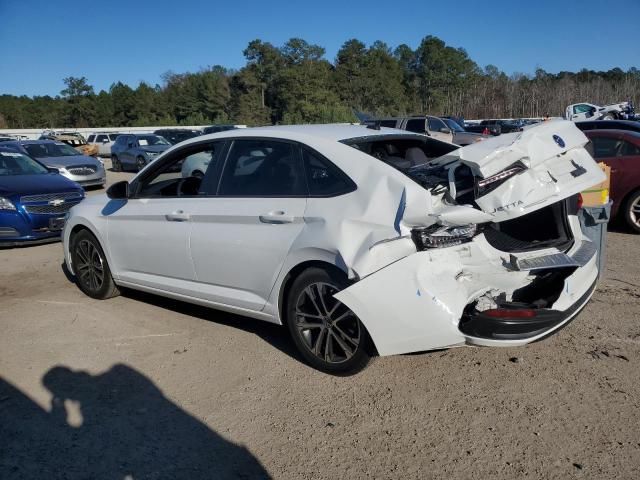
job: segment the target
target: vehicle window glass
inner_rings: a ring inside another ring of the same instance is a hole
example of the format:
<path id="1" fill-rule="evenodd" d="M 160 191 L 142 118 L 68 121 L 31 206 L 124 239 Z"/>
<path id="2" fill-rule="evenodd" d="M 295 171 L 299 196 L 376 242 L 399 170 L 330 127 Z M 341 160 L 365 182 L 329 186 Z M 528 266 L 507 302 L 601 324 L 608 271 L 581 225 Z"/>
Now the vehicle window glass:
<path id="1" fill-rule="evenodd" d="M 615 138 L 609 137 L 597 137 L 592 139 L 594 150 L 594 158 L 616 157 L 618 149 L 620 144 L 620 140 Z"/>
<path id="2" fill-rule="evenodd" d="M 102 142 L 109 139 L 108 138 L 107 135 L 101 134 L 103 135 L 98 135 L 96 139 L 97 142 Z"/>
<path id="3" fill-rule="evenodd" d="M 94 142 L 95 136 L 96 135 L 91 135 L 89 136 L 87 141 L 90 142 Z"/>
<path id="4" fill-rule="evenodd" d="M 284 142 L 265 140 L 235 140 L 232 145 L 223 172 L 219 191 L 219 195 L 240 196 L 293 196 L 306 195 L 307 191 L 302 166 L 292 144 Z"/>
<path id="5" fill-rule="evenodd" d="M 63 143 L 43 143 L 39 144 L 28 144 L 22 145 L 31 157 L 37 158 L 52 157 L 75 156 L 81 155 L 77 150 Z"/>
<path id="6" fill-rule="evenodd" d="M 137 138 L 138 143 L 140 146 L 159 145 L 171 145 L 167 140 L 160 136 L 154 135 L 138 135 Z"/>
<path id="7" fill-rule="evenodd" d="M 430 131 L 439 132 L 442 128 L 446 128 L 446 126 L 443 121 L 437 118 L 432 117 L 428 117 L 428 123 L 429 129 Z"/>
<path id="8" fill-rule="evenodd" d="M 578 104 L 580 105 L 575 105 L 573 108 L 573 110 L 575 114 L 580 113 L 586 113 L 590 111 L 592 107 L 590 105 L 582 104 Z"/>
<path id="9" fill-rule="evenodd" d="M 624 156 L 640 156 L 640 148 L 632 143 L 622 139 L 622 143 L 619 150 L 619 155 Z"/>
<path id="10" fill-rule="evenodd" d="M 150 177 L 144 179 L 138 191 L 138 197 L 165 197 L 192 196 L 214 194 L 217 183 L 208 179 L 215 168 L 215 161 L 217 150 L 222 145 L 221 141 L 188 147 L 182 150 L 183 154 L 176 152 L 177 156 L 171 161 Z"/>
<path id="11" fill-rule="evenodd" d="M 416 118 L 418 119 L 409 119 L 407 122 L 406 126 L 406 130 L 413 132 L 420 133 L 424 133 L 426 132 L 425 127 L 425 119 L 421 118 Z"/>
<path id="12" fill-rule="evenodd" d="M 453 120 L 449 119 L 444 119 L 446 120 L 443 120 L 446 124 L 452 131 L 459 132 L 465 132 L 465 131 L 458 123 Z"/>
<path id="13" fill-rule="evenodd" d="M 17 152 L 0 151 L 0 176 L 24 175 L 43 174 L 50 173 L 47 169 L 37 162 L 27 156 Z"/>
<path id="14" fill-rule="evenodd" d="M 311 196 L 326 196 L 339 195 L 353 190 L 353 185 L 345 174 L 334 165 L 316 153 L 303 149 L 303 158 L 309 192 Z"/>
<path id="15" fill-rule="evenodd" d="M 112 141 L 116 141 L 117 139 L 120 135 L 121 134 L 110 134 L 108 135 L 110 140 Z"/>
<path id="16" fill-rule="evenodd" d="M 396 124 L 397 124 L 396 120 L 382 120 L 379 122 L 381 127 L 394 128 L 396 128 Z"/>

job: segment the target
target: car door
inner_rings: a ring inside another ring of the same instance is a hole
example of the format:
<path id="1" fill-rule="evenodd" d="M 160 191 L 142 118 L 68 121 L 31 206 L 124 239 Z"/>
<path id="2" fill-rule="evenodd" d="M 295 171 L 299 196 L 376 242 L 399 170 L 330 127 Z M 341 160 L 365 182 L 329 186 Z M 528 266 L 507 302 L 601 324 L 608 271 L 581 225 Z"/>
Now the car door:
<path id="1" fill-rule="evenodd" d="M 449 143 L 453 143 L 453 135 L 451 131 L 447 125 L 440 119 L 436 117 L 429 116 L 427 119 L 427 123 L 428 131 L 429 135 L 438 140 L 444 141 Z"/>
<path id="2" fill-rule="evenodd" d="M 135 135 L 126 135 L 122 141 L 122 145 L 118 157 L 120 161 L 126 168 L 132 168 L 135 164 L 135 160 L 132 154 L 132 149 L 135 144 Z"/>
<path id="3" fill-rule="evenodd" d="M 95 143 L 96 143 L 98 147 L 98 151 L 100 156 L 108 155 L 110 153 L 110 149 L 108 145 L 109 140 L 107 135 L 105 134 L 100 134 L 95 137 Z"/>
<path id="4" fill-rule="evenodd" d="M 185 157 L 193 153 L 208 152 L 212 157 L 218 152 L 213 142 L 205 142 L 176 152 L 132 183 L 131 196 L 126 202 L 114 201 L 104 209 L 108 219 L 108 246 L 114 271 L 121 282 L 193 296 L 195 272 L 189 246 L 189 237 L 192 227 L 189 212 L 195 211 L 197 203 L 207 202 L 207 193 L 202 186 L 202 178 L 182 178 L 180 167 Z"/>
<path id="5" fill-rule="evenodd" d="M 606 163 L 611 169 L 610 188 L 610 196 L 613 202 L 617 203 L 623 200 L 627 193 L 637 186 L 637 179 L 633 172 L 638 169 L 638 164 L 637 160 L 640 155 L 640 150 L 634 145 L 623 138 L 621 134 L 615 133 L 611 133 L 606 135 L 599 135 L 591 138 L 594 150 L 594 157 L 597 161 Z"/>
<path id="6" fill-rule="evenodd" d="M 299 150 L 295 144 L 273 139 L 237 138 L 230 142 L 224 166 L 221 170 L 217 196 L 197 205 L 190 211 L 192 228 L 190 237 L 191 253 L 194 262 L 197 281 L 203 285 L 203 298 L 218 303 L 255 311 L 263 309 L 292 244 L 303 229 L 303 218 L 307 201 L 307 189 Z M 210 174 L 206 173 L 203 182 L 210 183 Z"/>

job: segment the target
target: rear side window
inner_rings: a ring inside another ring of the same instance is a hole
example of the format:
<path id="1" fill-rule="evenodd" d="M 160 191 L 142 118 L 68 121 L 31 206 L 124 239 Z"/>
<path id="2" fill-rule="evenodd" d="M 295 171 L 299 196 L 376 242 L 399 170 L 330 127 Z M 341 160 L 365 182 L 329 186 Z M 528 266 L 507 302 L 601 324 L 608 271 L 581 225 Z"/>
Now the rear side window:
<path id="1" fill-rule="evenodd" d="M 218 194 L 225 196 L 262 196 L 275 197 L 306 196 L 307 192 L 302 164 L 296 150 L 292 144 L 285 142 L 280 142 L 269 140 L 234 140 L 226 160 L 221 180 Z"/>
<path id="2" fill-rule="evenodd" d="M 406 130 L 409 131 L 417 133 L 424 133 L 426 132 L 425 125 L 425 119 L 423 118 L 419 118 L 415 119 L 409 119 L 407 122 L 406 126 Z"/>
<path id="3" fill-rule="evenodd" d="M 303 151 L 303 159 L 310 196 L 335 196 L 347 193 L 355 190 L 355 185 L 343 172 L 330 162 L 318 154 L 310 151 L 305 148 Z"/>
<path id="4" fill-rule="evenodd" d="M 632 143 L 625 140 L 622 140 L 622 144 L 620 148 L 619 154 L 622 156 L 640 156 L 640 148 Z"/>
<path id="5" fill-rule="evenodd" d="M 617 153 L 620 143 L 620 139 L 609 137 L 596 137 L 592 139 L 594 150 L 594 158 L 598 158 L 615 157 Z"/>
<path id="6" fill-rule="evenodd" d="M 108 138 L 107 135 L 101 134 L 102 135 L 98 135 L 96 141 L 98 142 L 102 142 L 109 139 Z"/>
<path id="7" fill-rule="evenodd" d="M 94 142 L 95 136 L 96 135 L 90 135 L 87 140 L 88 143 L 90 143 Z"/>

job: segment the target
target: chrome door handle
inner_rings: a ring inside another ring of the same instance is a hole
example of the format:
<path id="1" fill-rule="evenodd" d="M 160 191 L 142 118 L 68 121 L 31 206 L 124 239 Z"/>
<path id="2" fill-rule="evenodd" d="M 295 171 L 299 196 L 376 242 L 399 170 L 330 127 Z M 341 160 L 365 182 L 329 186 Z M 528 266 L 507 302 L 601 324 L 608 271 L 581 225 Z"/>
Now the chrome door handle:
<path id="1" fill-rule="evenodd" d="M 190 216 L 189 214 L 185 214 L 182 210 L 178 210 L 165 216 L 168 221 L 183 222 L 188 221 L 190 220 Z"/>
<path id="2" fill-rule="evenodd" d="M 259 215 L 259 219 L 261 223 L 277 224 L 294 223 L 294 217 L 288 215 L 283 211 L 272 211 L 267 213 Z"/>

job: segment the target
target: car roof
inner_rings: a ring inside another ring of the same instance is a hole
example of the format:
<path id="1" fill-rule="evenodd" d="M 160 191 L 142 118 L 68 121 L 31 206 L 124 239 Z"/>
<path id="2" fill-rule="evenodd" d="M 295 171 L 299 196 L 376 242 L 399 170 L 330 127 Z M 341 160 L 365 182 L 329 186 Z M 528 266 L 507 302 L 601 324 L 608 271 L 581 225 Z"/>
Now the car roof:
<path id="1" fill-rule="evenodd" d="M 621 129 L 595 129 L 591 130 L 588 130 L 583 133 L 588 136 L 592 135 L 599 136 L 622 136 L 631 137 L 640 141 L 640 132 L 631 130 Z"/>
<path id="2" fill-rule="evenodd" d="M 261 136 L 302 141 L 307 140 L 311 137 L 317 139 L 328 141 L 334 141 L 338 142 L 344 140 L 372 136 L 378 136 L 387 134 L 396 136 L 400 135 L 415 136 L 415 133 L 384 127 L 377 129 L 370 128 L 365 125 L 355 124 L 310 124 L 308 125 L 290 125 L 257 127 L 231 130 L 204 135 L 189 141 L 194 141 L 201 142 L 203 139 L 212 138 L 245 137 L 259 137 Z"/>

